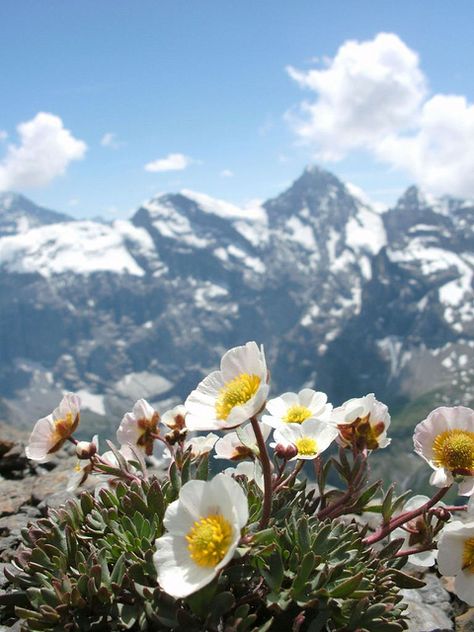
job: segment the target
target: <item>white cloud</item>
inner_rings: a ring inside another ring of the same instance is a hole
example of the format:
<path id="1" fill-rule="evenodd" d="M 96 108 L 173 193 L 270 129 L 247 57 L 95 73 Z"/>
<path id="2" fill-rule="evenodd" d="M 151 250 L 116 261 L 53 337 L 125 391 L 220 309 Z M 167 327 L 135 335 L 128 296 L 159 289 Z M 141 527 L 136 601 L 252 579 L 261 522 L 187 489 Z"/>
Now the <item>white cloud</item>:
<path id="1" fill-rule="evenodd" d="M 144 167 L 147 172 L 156 172 L 177 171 L 186 169 L 193 161 L 192 159 L 180 153 L 172 153 L 165 157 L 148 163 Z"/>
<path id="2" fill-rule="evenodd" d="M 418 56 L 405 45 L 396 34 L 381 33 L 372 40 L 366 42 L 348 41 L 340 47 L 334 59 L 327 61 L 327 68 L 310 70 L 306 72 L 296 70 L 292 67 L 287 68 L 289 75 L 302 87 L 317 93 L 316 100 L 302 102 L 299 113 L 292 113 L 288 116 L 296 132 L 301 139 L 316 146 L 318 157 L 325 160 L 337 160 L 343 157 L 349 150 L 376 142 L 386 134 L 406 128 L 412 125 L 425 93 L 425 80 L 418 66 Z"/>
<path id="3" fill-rule="evenodd" d="M 469 105 L 464 97 L 452 95 L 435 95 L 423 105 L 419 129 L 413 135 L 392 135 L 381 141 L 376 150 L 379 158 L 400 169 L 407 171 L 421 187 L 435 194 L 449 193 L 462 197 L 474 197 L 474 104 Z"/>
<path id="4" fill-rule="evenodd" d="M 230 178 L 234 176 L 234 172 L 228 169 L 225 169 L 220 172 L 220 177 L 225 178 Z"/>
<path id="5" fill-rule="evenodd" d="M 40 112 L 32 120 L 18 124 L 17 129 L 20 140 L 18 145 L 8 145 L 7 154 L 0 163 L 0 190 L 17 189 L 44 186 L 58 176 L 64 174 L 70 162 L 84 157 L 87 147 L 84 142 L 73 137 L 70 131 L 64 128 L 61 118 L 50 113 Z"/>
<path id="6" fill-rule="evenodd" d="M 116 150 L 120 148 L 124 144 L 118 140 L 117 134 L 113 132 L 106 132 L 102 137 L 100 143 L 104 147 Z"/>
<path id="7" fill-rule="evenodd" d="M 73 207 L 77 206 L 79 204 L 80 200 L 77 198 L 71 198 L 68 202 L 68 206 Z"/>
<path id="8" fill-rule="evenodd" d="M 286 115 L 299 139 L 310 146 L 316 158 L 323 160 L 339 160 L 355 149 L 366 149 L 379 160 L 407 173 L 423 188 L 435 194 L 449 193 L 463 197 L 474 196 L 474 105 L 468 103 L 464 96 L 436 94 L 428 97 L 426 89 L 427 81 L 420 68 L 418 56 L 396 34 L 380 33 L 372 40 L 364 42 L 348 41 L 341 46 L 333 59 L 325 60 L 326 68 L 301 71 L 288 67 L 287 72 L 301 87 L 313 91 L 316 96 L 312 100 L 301 103 L 298 109 Z"/>
<path id="9" fill-rule="evenodd" d="M 0 142 L 5 141 L 8 137 L 8 133 L 4 130 L 0 130 Z"/>

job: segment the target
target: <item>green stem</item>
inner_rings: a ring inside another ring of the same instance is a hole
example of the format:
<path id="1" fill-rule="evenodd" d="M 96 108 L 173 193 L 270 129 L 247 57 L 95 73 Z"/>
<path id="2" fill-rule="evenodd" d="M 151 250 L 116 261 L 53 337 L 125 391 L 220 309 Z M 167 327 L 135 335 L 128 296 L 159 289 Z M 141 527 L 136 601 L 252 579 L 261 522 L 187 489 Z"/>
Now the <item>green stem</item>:
<path id="1" fill-rule="evenodd" d="M 261 463 L 264 481 L 264 493 L 262 513 L 259 528 L 262 529 L 266 528 L 270 519 L 272 503 L 272 478 L 271 465 L 268 453 L 258 419 L 254 416 L 250 419 L 256 439 L 259 452 L 259 458 Z"/>

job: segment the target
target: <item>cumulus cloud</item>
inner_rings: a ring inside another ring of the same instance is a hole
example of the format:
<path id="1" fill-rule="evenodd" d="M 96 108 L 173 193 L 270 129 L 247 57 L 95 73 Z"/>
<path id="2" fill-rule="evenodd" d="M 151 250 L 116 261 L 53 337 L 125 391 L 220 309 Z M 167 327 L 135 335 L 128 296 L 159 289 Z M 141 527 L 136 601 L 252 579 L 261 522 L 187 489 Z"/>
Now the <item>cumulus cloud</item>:
<path id="1" fill-rule="evenodd" d="M 103 135 L 101 139 L 100 144 L 104 147 L 116 150 L 120 148 L 124 144 L 119 141 L 116 133 L 112 132 L 108 132 Z"/>
<path id="2" fill-rule="evenodd" d="M 15 189 L 44 186 L 58 176 L 64 174 L 71 161 L 82 159 L 85 154 L 87 147 L 84 142 L 73 137 L 70 131 L 65 128 L 61 118 L 50 113 L 40 112 L 32 119 L 18 125 L 19 144 L 10 144 L 7 149 L 7 154 L 0 162 L 0 190 Z"/>
<path id="3" fill-rule="evenodd" d="M 418 132 L 412 135 L 392 135 L 382 140 L 376 148 L 376 152 L 379 158 L 400 169 L 407 170 L 421 187 L 435 194 L 451 193 L 463 197 L 474 197 L 474 104 L 469 105 L 464 97 L 452 95 L 435 95 L 423 105 Z"/>
<path id="4" fill-rule="evenodd" d="M 319 157 L 325 160 L 336 160 L 342 158 L 349 150 L 376 142 L 388 133 L 409 127 L 413 124 L 426 90 L 424 77 L 418 66 L 418 56 L 412 51 L 395 34 L 381 33 L 373 40 L 366 42 L 348 41 L 340 47 L 334 59 L 328 60 L 326 68 L 301 71 L 289 66 L 286 71 L 300 86 L 316 93 L 316 100 L 302 102 L 299 112 L 290 114 L 291 123 L 301 139 L 316 145 Z"/>
<path id="5" fill-rule="evenodd" d="M 1 130 L 0 128 L 0 142 L 3 141 L 4 141 L 8 138 L 8 134 L 5 130 Z"/>
<path id="6" fill-rule="evenodd" d="M 333 59 L 326 60 L 324 68 L 299 71 L 290 66 L 286 71 L 301 87 L 315 93 L 312 99 L 305 101 L 286 116 L 300 140 L 311 147 L 315 157 L 324 160 L 339 160 L 355 149 L 365 149 L 378 159 L 397 169 L 405 171 L 422 187 L 433 193 L 449 193 L 461 196 L 474 196 L 474 105 L 468 103 L 463 96 L 449 95 L 428 95 L 426 78 L 420 68 L 418 55 L 395 34 L 380 33 L 372 40 L 364 42 L 348 41 L 341 46 Z"/>
<path id="7" fill-rule="evenodd" d="M 178 171 L 186 169 L 193 161 L 187 156 L 181 153 L 170 153 L 166 157 L 147 163 L 144 168 L 149 172 L 157 172 Z"/>

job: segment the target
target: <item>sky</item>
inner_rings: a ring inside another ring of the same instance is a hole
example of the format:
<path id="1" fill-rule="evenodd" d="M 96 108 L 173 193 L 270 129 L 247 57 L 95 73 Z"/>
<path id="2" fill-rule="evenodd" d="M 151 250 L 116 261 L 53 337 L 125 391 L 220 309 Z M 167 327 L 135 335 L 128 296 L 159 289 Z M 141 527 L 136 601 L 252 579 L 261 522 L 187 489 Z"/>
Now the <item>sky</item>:
<path id="1" fill-rule="evenodd" d="M 191 189 L 241 205 L 277 195 L 295 180 L 307 164 L 316 163 L 364 190 L 370 200 L 389 206 L 412 182 L 432 193 L 474 198 L 474 2 L 470 0 L 369 1 L 361 0 L 238 0 L 75 0 L 1 0 L 0 5 L 0 190 L 18 190 L 40 204 L 79 217 L 128 218 L 141 202 L 159 193 Z"/>

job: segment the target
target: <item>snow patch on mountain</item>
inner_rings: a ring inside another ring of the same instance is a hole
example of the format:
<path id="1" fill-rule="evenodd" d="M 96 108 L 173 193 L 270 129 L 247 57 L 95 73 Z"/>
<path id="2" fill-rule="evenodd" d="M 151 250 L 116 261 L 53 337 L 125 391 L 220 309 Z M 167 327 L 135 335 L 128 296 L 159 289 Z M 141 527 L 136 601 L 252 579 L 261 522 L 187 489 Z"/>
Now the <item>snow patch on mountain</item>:
<path id="1" fill-rule="evenodd" d="M 150 200 L 142 206 L 149 212 L 151 220 L 153 226 L 161 236 L 174 240 L 191 247 L 201 249 L 207 248 L 209 244 L 206 239 L 201 238 L 196 235 L 188 218 L 177 210 L 169 200 L 165 196 L 160 198 Z"/>
<path id="2" fill-rule="evenodd" d="M 130 254 L 124 242 L 124 235 L 112 226 L 90 221 L 80 221 L 76 222 L 65 222 L 34 228 L 23 234 L 8 236 L 0 238 L 0 267 L 10 272 L 39 274 L 44 277 L 70 272 L 86 275 L 97 272 L 126 273 L 137 276 L 144 276 L 144 271 Z"/>
<path id="3" fill-rule="evenodd" d="M 181 190 L 182 195 L 195 202 L 203 211 L 223 218 L 232 220 L 237 219 L 251 220 L 266 224 L 267 218 L 265 210 L 257 202 L 252 202 L 245 206 L 239 207 L 226 201 L 201 193 L 186 189 Z"/>

